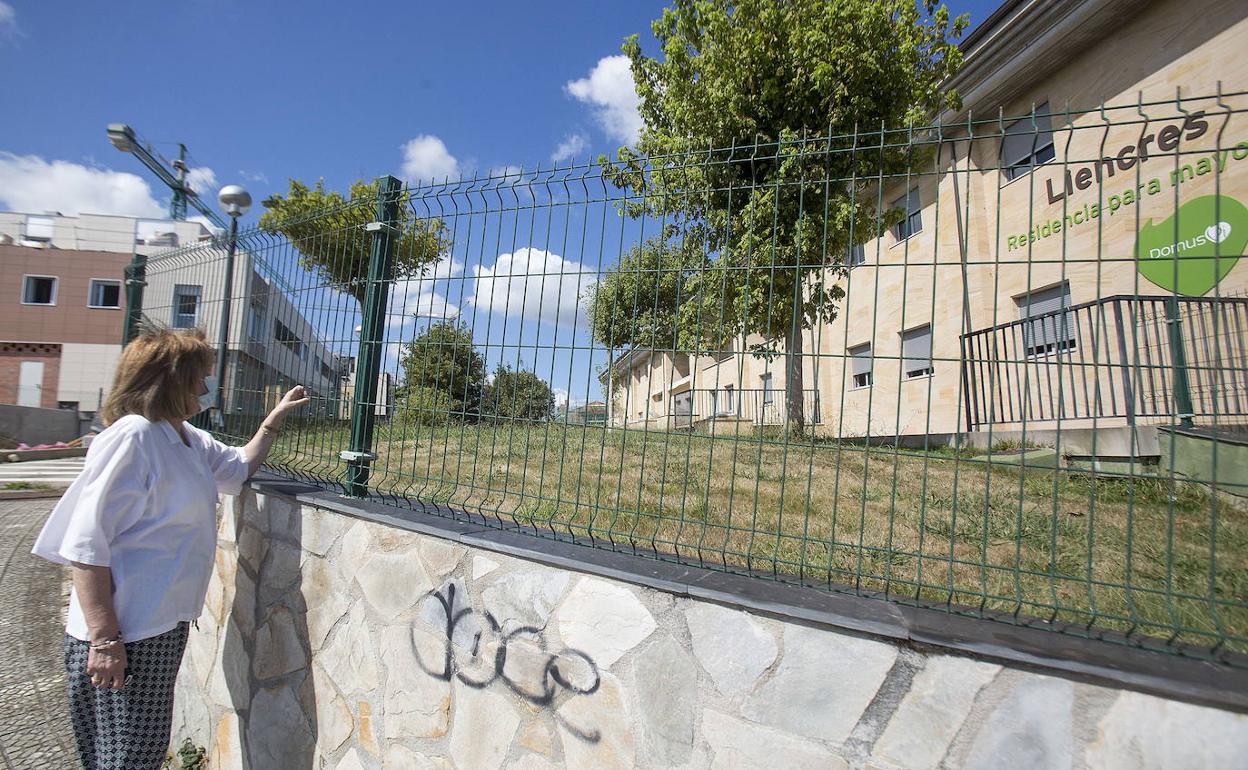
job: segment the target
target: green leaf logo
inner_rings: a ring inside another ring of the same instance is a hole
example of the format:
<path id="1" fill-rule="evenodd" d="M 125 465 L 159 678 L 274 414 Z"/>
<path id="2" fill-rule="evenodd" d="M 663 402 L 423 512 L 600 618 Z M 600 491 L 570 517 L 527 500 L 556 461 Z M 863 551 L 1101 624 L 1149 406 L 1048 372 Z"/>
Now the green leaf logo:
<path id="1" fill-rule="evenodd" d="M 1190 296 L 1203 296 L 1231 271 L 1248 246 L 1248 208 L 1235 199 L 1224 195 L 1210 195 L 1196 198 L 1182 205 L 1174 215 L 1157 224 L 1150 220 L 1143 225 L 1137 234 L 1136 259 L 1140 274 L 1153 283 L 1168 291 Z"/>

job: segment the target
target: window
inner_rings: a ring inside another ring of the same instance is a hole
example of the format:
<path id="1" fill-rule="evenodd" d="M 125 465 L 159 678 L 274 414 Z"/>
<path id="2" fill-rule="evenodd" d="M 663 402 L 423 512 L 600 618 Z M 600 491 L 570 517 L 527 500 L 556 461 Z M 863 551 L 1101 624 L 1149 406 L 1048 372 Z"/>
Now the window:
<path id="1" fill-rule="evenodd" d="M 1069 283 L 1059 285 L 1027 294 L 1014 300 L 1018 303 L 1020 318 L 1026 322 L 1021 324 L 1024 352 L 1028 356 L 1037 356 L 1076 349 L 1075 316 L 1068 310 L 1072 303 Z"/>
<path id="2" fill-rule="evenodd" d="M 720 390 L 711 390 L 711 410 L 713 415 L 718 416 L 728 415 L 732 413 L 734 409 L 734 387 L 731 385 L 726 385 Z"/>
<path id="3" fill-rule="evenodd" d="M 848 257 L 847 265 L 851 268 L 862 264 L 866 262 L 865 248 L 863 244 L 858 244 L 851 247 Z"/>
<path id="4" fill-rule="evenodd" d="M 901 208 L 906 216 L 900 223 L 895 226 L 893 231 L 898 241 L 903 241 L 922 230 L 921 203 L 918 189 L 914 188 L 906 195 L 902 195 L 892 203 L 892 208 Z"/>
<path id="5" fill-rule="evenodd" d="M 249 308 L 248 325 L 248 334 L 250 339 L 254 341 L 263 341 L 265 338 L 265 312 L 263 307 L 256 303 L 252 303 Z"/>
<path id="6" fill-rule="evenodd" d="M 173 299 L 173 310 L 172 327 L 177 328 L 190 328 L 196 325 L 201 296 L 201 287 L 196 285 L 175 285 Z"/>
<path id="7" fill-rule="evenodd" d="M 931 328 L 929 324 L 925 326 L 902 333 L 903 374 L 905 378 L 911 379 L 933 374 L 933 369 L 931 355 Z"/>
<path id="8" fill-rule="evenodd" d="M 304 347 L 302 341 L 290 329 L 277 319 L 274 319 L 274 338 L 293 352 L 301 357 L 305 355 Z"/>
<path id="9" fill-rule="evenodd" d="M 868 388 L 872 383 L 872 369 L 873 363 L 871 345 L 869 343 L 849 348 L 849 352 L 852 362 L 852 388 Z"/>
<path id="10" fill-rule="evenodd" d="M 770 372 L 761 375 L 762 393 L 762 402 L 765 407 L 774 403 L 773 376 Z"/>
<path id="11" fill-rule="evenodd" d="M 57 284 L 59 280 L 55 277 L 43 276 L 28 276 L 24 276 L 24 284 L 22 300 L 23 304 L 50 305 L 56 305 Z"/>
<path id="12" fill-rule="evenodd" d="M 33 216 L 27 216 L 23 238 L 29 241 L 46 242 L 50 242 L 53 236 L 55 223 L 53 217 Z"/>
<path id="13" fill-rule="evenodd" d="M 120 308 L 120 300 L 121 282 L 116 280 L 98 279 L 92 279 L 90 283 L 88 306 L 95 308 Z"/>
<path id="14" fill-rule="evenodd" d="M 1035 167 L 1051 160 L 1055 157 L 1055 150 L 1048 104 L 1047 102 L 1035 108 L 1034 115 L 1016 121 L 1006 128 L 1002 139 L 1001 152 L 1001 163 L 1002 171 L 1007 180 L 1012 180 L 1028 173 Z"/>

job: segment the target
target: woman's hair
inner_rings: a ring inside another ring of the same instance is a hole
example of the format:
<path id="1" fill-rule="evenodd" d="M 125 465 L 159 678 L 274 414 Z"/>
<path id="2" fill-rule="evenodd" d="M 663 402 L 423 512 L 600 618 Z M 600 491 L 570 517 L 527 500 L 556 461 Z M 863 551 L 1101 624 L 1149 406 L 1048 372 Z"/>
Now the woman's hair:
<path id="1" fill-rule="evenodd" d="M 186 419 L 199 411 L 197 383 L 211 372 L 215 359 L 215 351 L 206 341 L 204 331 L 198 328 L 178 331 L 165 328 L 147 327 L 124 348 L 117 366 L 112 389 L 101 410 L 103 421 L 107 425 L 128 414 L 142 415 L 150 421 Z"/>

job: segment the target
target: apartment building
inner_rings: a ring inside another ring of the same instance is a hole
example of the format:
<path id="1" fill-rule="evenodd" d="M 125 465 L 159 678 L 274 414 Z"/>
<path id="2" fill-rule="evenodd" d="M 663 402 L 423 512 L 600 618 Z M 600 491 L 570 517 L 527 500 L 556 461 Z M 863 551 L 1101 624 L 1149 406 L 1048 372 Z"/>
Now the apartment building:
<path id="1" fill-rule="evenodd" d="M 85 214 L 78 216 L 0 212 L 0 297 L 5 297 L 5 312 L 0 314 L 0 402 L 46 408 L 67 408 L 94 415 L 108 392 L 120 349 L 125 301 L 124 269 L 136 253 L 154 253 L 176 243 L 192 243 L 210 235 L 201 225 L 191 222 L 153 221 Z"/>
<path id="2" fill-rule="evenodd" d="M 822 436 L 919 444 L 1061 430 L 1125 428 L 1182 419 L 1248 423 L 1248 265 L 1238 263 L 1248 241 L 1248 78 L 1248 5 L 1230 0 L 1076 0 L 1009 0 L 965 39 L 965 67 L 950 85 L 963 97 L 963 110 L 939 116 L 940 128 L 916 137 L 931 157 L 872 192 L 903 216 L 895 226 L 843 256 L 848 269 L 834 278 L 846 292 L 834 320 L 805 330 L 801 361 L 804 421 Z M 615 426 L 677 428 L 705 423 L 721 430 L 786 422 L 785 377 L 790 357 L 778 345 L 772 358 L 730 350 L 713 357 L 638 348 L 618 357 L 610 371 L 611 423 Z M 1184 407 L 1173 372 L 1179 355 L 1188 372 Z M 735 341 L 737 351 L 765 341 L 756 337 Z"/>
<path id="3" fill-rule="evenodd" d="M 143 316 L 173 328 L 201 327 L 214 345 L 218 339 L 224 287 L 225 248 L 197 222 L 152 220 L 100 215 L 69 216 L 0 212 L 0 294 L 10 297 L 9 311 L 0 315 L 0 402 L 48 408 L 75 409 L 92 416 L 108 393 L 121 347 L 126 300 L 124 271 L 138 253 L 149 259 L 143 296 Z M 231 289 L 232 301 L 225 388 L 227 410 L 250 414 L 272 406 L 286 388 L 301 383 L 323 399 L 337 399 L 348 364 L 335 353 L 299 309 L 279 278 L 241 248 L 236 256 Z"/>

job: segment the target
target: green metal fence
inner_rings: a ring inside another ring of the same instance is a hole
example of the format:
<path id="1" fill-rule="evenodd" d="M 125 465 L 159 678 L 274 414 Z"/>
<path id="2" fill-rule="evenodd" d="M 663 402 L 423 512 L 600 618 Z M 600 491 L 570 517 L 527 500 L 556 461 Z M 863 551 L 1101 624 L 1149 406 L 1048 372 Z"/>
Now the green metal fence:
<path id="1" fill-rule="evenodd" d="M 865 127 L 853 136 L 760 138 L 682 155 L 516 170 L 408 186 L 383 176 L 369 198 L 239 233 L 223 403 L 214 427 L 227 440 L 243 442 L 286 387 L 302 382 L 314 401 L 278 440 L 272 470 L 389 503 L 613 550 L 1085 636 L 1244 666 L 1248 640 L 1248 310 L 1248 267 L 1235 265 L 1248 243 L 1248 94 L 1233 93 L 1079 111 L 1042 105 L 1014 120 L 1000 115 L 920 128 Z M 151 321 L 220 331 L 225 243 L 216 239 L 148 259 L 131 299 Z"/>

